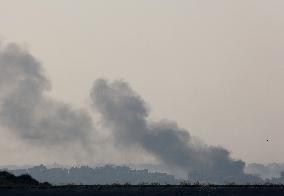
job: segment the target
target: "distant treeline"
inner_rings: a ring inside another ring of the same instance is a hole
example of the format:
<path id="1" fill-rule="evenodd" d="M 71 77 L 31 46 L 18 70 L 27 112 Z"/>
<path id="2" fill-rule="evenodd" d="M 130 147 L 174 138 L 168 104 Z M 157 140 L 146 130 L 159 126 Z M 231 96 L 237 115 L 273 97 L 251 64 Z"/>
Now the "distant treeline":
<path id="1" fill-rule="evenodd" d="M 229 184 L 229 183 L 244 184 L 284 184 L 284 173 L 283 171 L 279 177 L 275 177 L 268 179 L 263 180 L 262 178 L 255 176 L 251 176 L 251 178 L 247 178 L 240 179 L 236 182 L 226 181 L 227 177 L 225 176 L 217 182 L 212 180 L 199 177 L 198 174 L 194 174 L 188 178 L 192 181 L 186 181 L 176 178 L 172 175 L 165 173 L 155 172 L 151 172 L 147 169 L 139 170 L 132 169 L 126 166 L 121 166 L 105 165 L 107 166 L 93 168 L 86 166 L 66 168 L 48 168 L 44 165 L 40 165 L 26 169 L 21 169 L 7 170 L 17 176 L 25 174 L 28 174 L 40 182 L 48 182 L 52 184 L 58 185 L 71 184 L 79 184 L 90 185 L 99 184 L 103 185 L 110 184 L 130 184 L 134 185 L 139 184 L 172 184 L 174 185 L 183 183 L 187 183 L 191 184 L 198 183 Z M 201 180 L 192 180 L 194 179 L 203 179 Z M 225 183 L 218 183 L 222 181 Z"/>
<path id="2" fill-rule="evenodd" d="M 87 166 L 77 167 L 72 167 L 68 169 L 64 168 L 52 168 L 48 169 L 45 165 L 41 165 L 26 169 L 22 169 L 10 170 L 8 171 L 16 175 L 28 174 L 40 182 L 48 182 L 54 184 L 82 184 L 86 185 L 101 184 L 115 184 L 113 183 L 124 184 L 128 183 L 131 184 L 143 184 L 141 183 L 149 184 L 153 183 L 166 184 L 178 184 L 182 181 L 177 179 L 173 176 L 165 173 L 154 172 L 150 172 L 146 169 L 142 170 L 135 170 L 125 166 L 117 166 L 107 165 L 103 167 L 92 168 Z"/>

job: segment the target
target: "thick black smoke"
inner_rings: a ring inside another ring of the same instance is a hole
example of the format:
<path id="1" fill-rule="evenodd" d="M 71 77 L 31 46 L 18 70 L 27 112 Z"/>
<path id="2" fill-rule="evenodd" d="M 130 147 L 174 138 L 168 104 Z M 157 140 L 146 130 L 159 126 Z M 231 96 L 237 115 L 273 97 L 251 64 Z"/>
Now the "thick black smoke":
<path id="1" fill-rule="evenodd" d="M 73 108 L 69 105 L 52 99 L 44 94 L 50 89 L 50 83 L 44 74 L 40 63 L 27 51 L 15 44 L 9 44 L 4 46 L 0 44 L 0 124 L 10 130 L 12 130 L 19 136 L 24 139 L 28 140 L 33 143 L 43 145 L 60 145 L 67 143 L 79 142 L 85 146 L 89 144 L 89 134 L 93 129 L 92 118 L 83 110 L 78 110 Z"/>
<path id="2" fill-rule="evenodd" d="M 147 119 L 149 113 L 148 108 L 142 98 L 132 90 L 126 82 L 120 81 L 116 81 L 111 83 L 105 80 L 101 79 L 96 81 L 91 92 L 91 96 L 95 109 L 101 114 L 104 125 L 113 130 L 114 135 L 118 142 L 127 146 L 132 145 L 132 146 L 139 145 L 148 152 L 152 154 L 165 164 L 171 167 L 177 167 L 188 173 L 190 178 L 195 181 L 198 180 L 212 182 L 245 182 L 258 181 L 258 178 L 244 174 L 244 169 L 245 163 L 240 160 L 234 160 L 230 158 L 230 154 L 225 148 L 210 146 L 196 142 L 187 131 L 179 127 L 176 123 L 164 121 L 161 122 L 149 123 Z"/>

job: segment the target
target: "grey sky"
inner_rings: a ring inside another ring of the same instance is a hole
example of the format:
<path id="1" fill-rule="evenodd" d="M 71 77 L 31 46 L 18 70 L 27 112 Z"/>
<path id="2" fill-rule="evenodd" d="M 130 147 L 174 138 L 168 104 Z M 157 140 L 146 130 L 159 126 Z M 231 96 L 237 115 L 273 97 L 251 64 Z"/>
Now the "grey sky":
<path id="1" fill-rule="evenodd" d="M 284 162 L 282 149 L 284 134 L 284 101 L 283 83 L 284 79 L 284 12 L 284 2 L 280 0 L 218 0 L 214 1 L 196 0 L 139 0 L 112 0 L 90 1 L 60 0 L 41 1 L 35 0 L 20 1 L 12 0 L 0 0 L 0 34 L 3 40 L 26 44 L 32 54 L 40 60 L 52 83 L 52 96 L 79 106 L 89 107 L 89 92 L 94 80 L 101 77 L 112 79 L 125 79 L 145 100 L 151 107 L 151 119 L 165 118 L 177 121 L 180 126 L 190 130 L 191 134 L 198 136 L 210 144 L 223 146 L 232 152 L 232 156 L 250 162 Z M 9 154 L 5 162 L 15 161 L 21 155 Z M 8 150 L 4 142 L 1 138 L 0 148 Z M 11 149 L 9 153 L 17 153 Z M 271 140 L 268 144 L 265 139 Z"/>

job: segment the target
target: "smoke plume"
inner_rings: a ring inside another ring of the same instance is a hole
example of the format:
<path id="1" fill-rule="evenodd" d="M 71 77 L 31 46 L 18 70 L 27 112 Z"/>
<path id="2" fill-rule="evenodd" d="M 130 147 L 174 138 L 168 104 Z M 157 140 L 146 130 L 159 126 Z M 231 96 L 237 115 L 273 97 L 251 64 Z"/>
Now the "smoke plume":
<path id="1" fill-rule="evenodd" d="M 91 92 L 92 106 L 98 111 L 102 118 L 104 126 L 111 129 L 116 142 L 122 145 L 134 148 L 138 147 L 149 153 L 162 163 L 171 168 L 178 169 L 185 173 L 189 174 L 190 179 L 203 181 L 216 182 L 258 182 L 259 178 L 244 173 L 245 163 L 241 160 L 235 160 L 230 157 L 230 153 L 225 149 L 221 147 L 209 146 L 192 137 L 187 130 L 180 128 L 175 122 L 169 121 L 152 122 L 148 120 L 149 110 L 146 104 L 140 96 L 130 88 L 126 82 L 120 81 L 109 82 L 102 79 L 96 80 Z M 85 110 L 76 109 L 69 105 L 51 98 L 45 94 L 52 88 L 49 81 L 45 75 L 41 65 L 29 52 L 15 44 L 0 45 L 0 124 L 13 132 L 20 138 L 34 144 L 44 146 L 53 146 L 65 144 L 80 144 L 88 150 L 98 144 L 91 142 L 91 133 L 94 129 L 92 118 Z"/>
<path id="2" fill-rule="evenodd" d="M 35 144 L 46 145 L 60 145 L 66 143 L 77 142 L 84 145 L 89 145 L 89 134 L 93 129 L 92 118 L 83 110 L 78 110 L 67 104 L 55 100 L 48 97 L 45 93 L 51 89 L 51 86 L 44 74 L 40 63 L 26 50 L 15 44 L 10 44 L 6 45 L 0 45 L 0 121 L 1 125 L 6 127 L 10 130 L 14 131 L 19 137 Z"/>
<path id="3" fill-rule="evenodd" d="M 258 180 L 258 178 L 244 174 L 245 163 L 240 160 L 235 160 L 230 157 L 230 153 L 225 148 L 211 146 L 198 142 L 185 130 L 179 127 L 176 123 L 168 121 L 154 122 L 149 122 L 147 118 L 149 114 L 149 110 L 146 104 L 143 100 L 137 93 L 133 91 L 127 83 L 123 81 L 119 81 L 109 82 L 103 79 L 99 79 L 94 84 L 91 94 L 92 102 L 95 109 L 102 115 L 103 125 L 111 129 L 118 143 L 123 144 L 129 147 L 139 145 L 145 150 L 153 155 L 165 164 L 171 167 L 177 167 L 185 172 L 188 172 L 191 179 L 196 180 L 212 182 L 249 182 L 253 180 Z"/>

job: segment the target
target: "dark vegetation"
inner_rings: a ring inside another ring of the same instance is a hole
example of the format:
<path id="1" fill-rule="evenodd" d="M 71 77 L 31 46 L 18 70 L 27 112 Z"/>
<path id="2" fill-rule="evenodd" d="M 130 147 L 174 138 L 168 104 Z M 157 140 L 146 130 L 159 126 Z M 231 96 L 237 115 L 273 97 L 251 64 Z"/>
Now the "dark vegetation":
<path id="1" fill-rule="evenodd" d="M 251 196 L 284 196 L 284 187 L 280 185 L 205 185 L 146 185 L 94 185 L 90 186 L 84 185 L 67 185 L 65 186 L 39 187 L 30 187 L 4 188 L 0 188 L 0 195 L 10 195 L 33 196 L 37 195 L 46 196 L 68 196 L 66 195 L 75 196 L 82 196 L 80 195 L 89 196 L 109 196 L 113 195 L 128 196 L 155 196 L 159 195 L 168 196 L 188 196 L 186 195 L 195 196 L 223 196 L 227 195 L 234 196 L 232 195 Z"/>
<path id="2" fill-rule="evenodd" d="M 27 174 L 19 175 L 21 176 L 16 176 L 6 171 L 0 171 L 0 187 L 34 187 L 47 186 L 51 186 L 48 182 L 40 183 L 36 180 L 31 177 L 31 176 Z"/>

